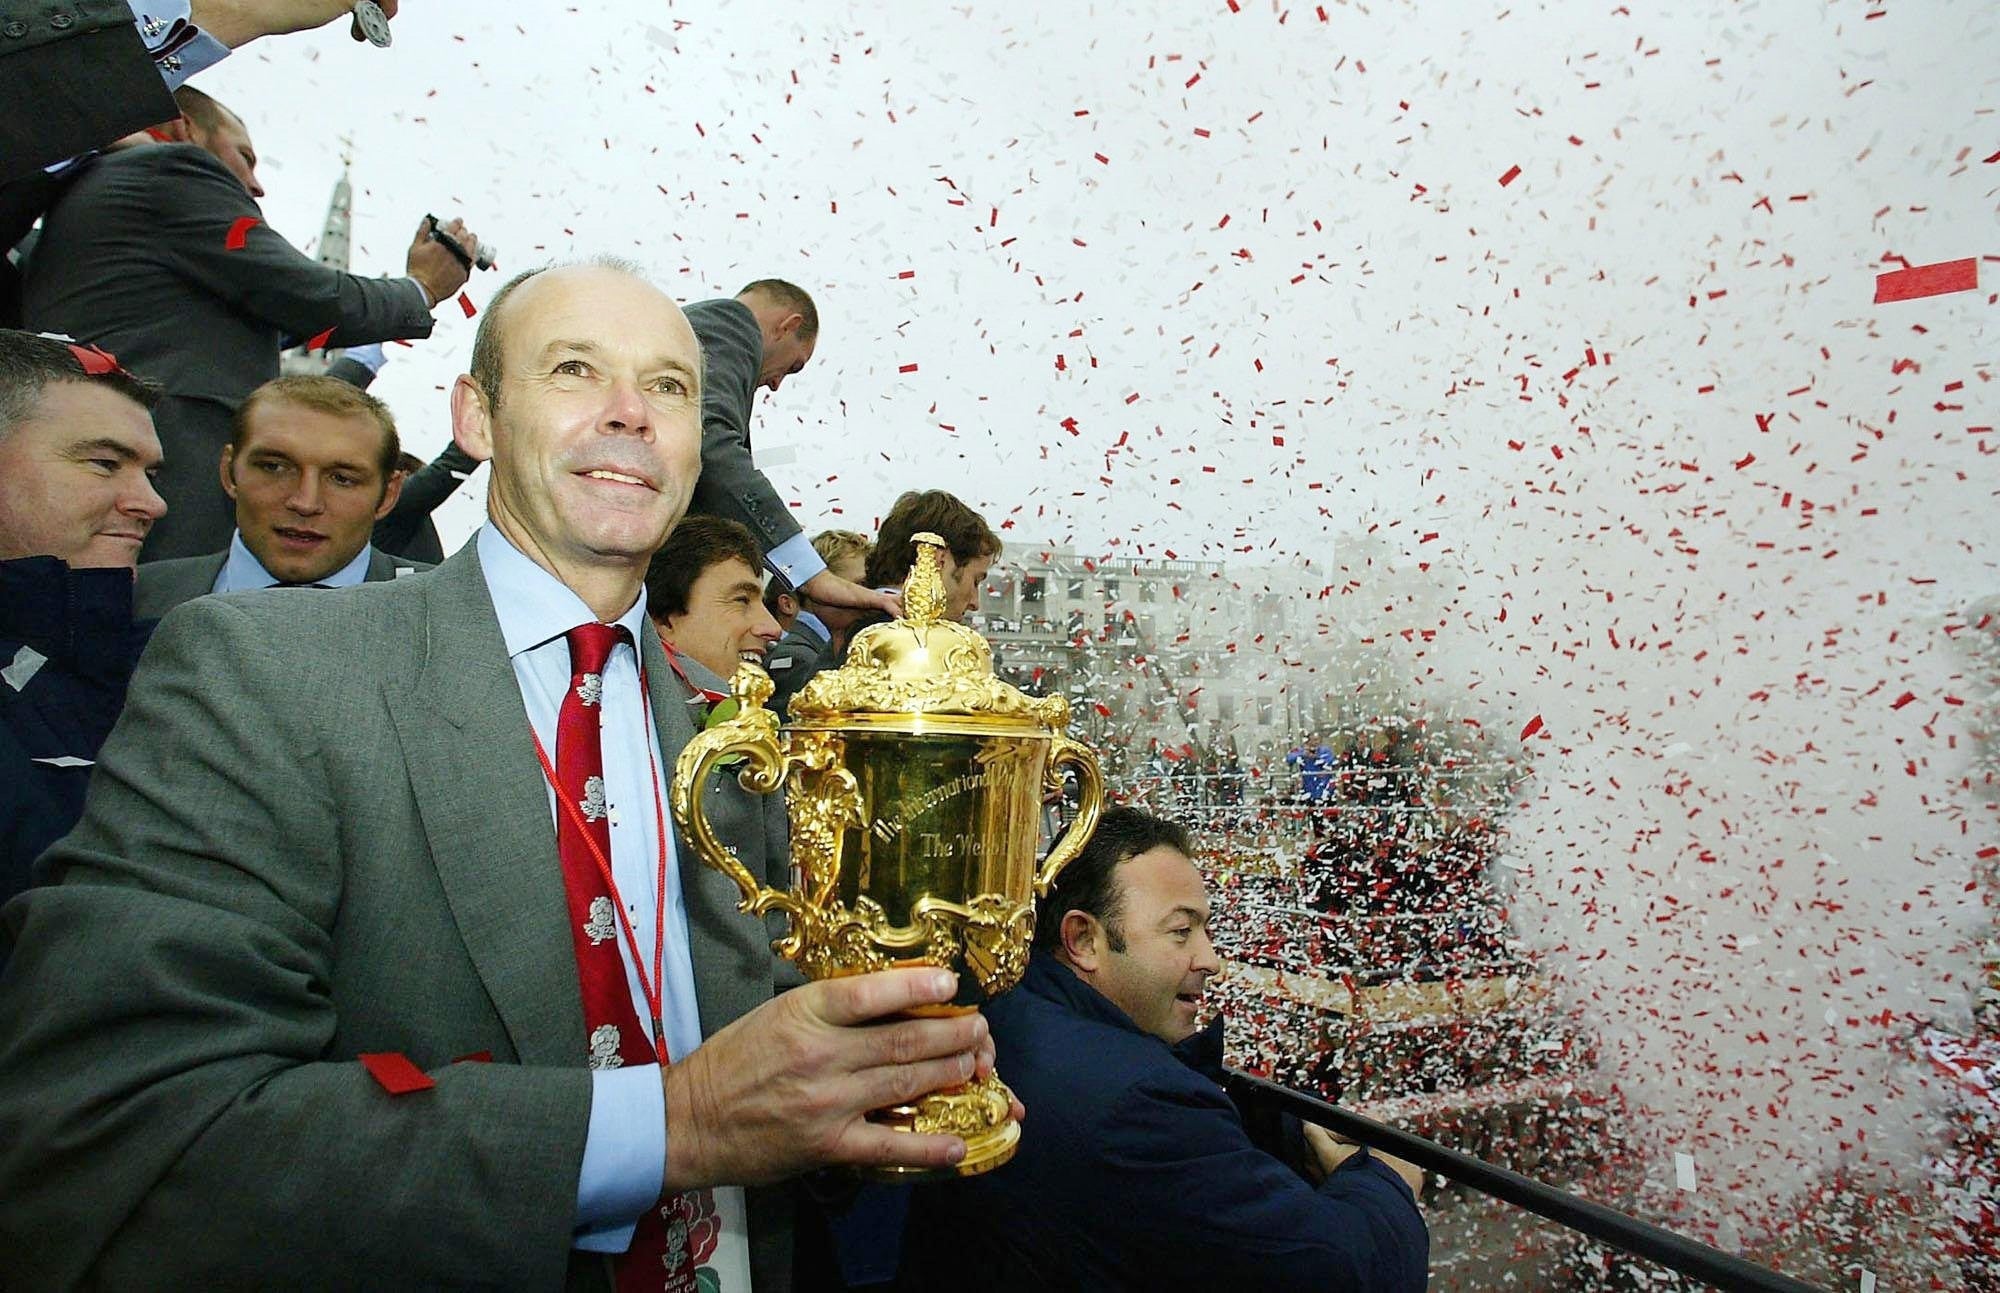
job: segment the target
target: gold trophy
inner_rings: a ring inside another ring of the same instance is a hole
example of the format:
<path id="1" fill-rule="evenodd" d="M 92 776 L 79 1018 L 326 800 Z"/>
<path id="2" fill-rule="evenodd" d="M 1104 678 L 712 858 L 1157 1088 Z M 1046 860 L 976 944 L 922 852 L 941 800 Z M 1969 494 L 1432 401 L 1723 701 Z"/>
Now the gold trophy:
<path id="1" fill-rule="evenodd" d="M 989 644 L 968 626 L 944 621 L 943 540 L 922 532 L 901 618 L 857 633 L 842 668 L 816 674 L 793 699 L 786 728 L 765 705 L 774 687 L 762 669 L 745 663 L 731 681 L 740 712 L 692 738 L 677 761 L 671 794 L 674 816 L 702 860 L 735 880 L 748 913 L 784 912 L 790 929 L 772 946 L 813 980 L 909 965 L 937 965 L 957 972 L 961 988 L 953 1002 L 924 1013 L 960 1016 L 1016 984 L 1024 972 L 1035 920 L 1034 905 L 1092 833 L 1103 806 L 1103 778 L 1094 752 L 1066 736 L 1069 708 L 1063 697 L 1033 698 L 995 677 Z M 795 879 L 787 891 L 763 886 L 711 829 L 702 808 L 713 767 L 740 759 L 740 785 L 762 795 L 786 785 Z M 1008 1089 L 994 1076 L 871 1114 L 881 1124 L 911 1132 L 957 1134 L 967 1142 L 967 1156 L 948 1174 L 975 1175 L 1006 1163 L 1019 1139 Z M 1044 797 L 1063 791 L 1065 767 L 1076 773 L 1081 806 L 1070 827 L 1037 865 Z M 871 1174 L 903 1181 L 927 1175 L 919 1170 L 887 1168 Z"/>

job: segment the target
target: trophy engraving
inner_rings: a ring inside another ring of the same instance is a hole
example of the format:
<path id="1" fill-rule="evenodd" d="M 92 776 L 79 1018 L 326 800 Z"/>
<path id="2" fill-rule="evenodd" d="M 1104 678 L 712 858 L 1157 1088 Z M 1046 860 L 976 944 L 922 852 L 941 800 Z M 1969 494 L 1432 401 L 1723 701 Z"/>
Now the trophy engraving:
<path id="1" fill-rule="evenodd" d="M 995 677 L 990 646 L 970 628 L 943 620 L 942 541 L 919 533 L 917 560 L 905 589 L 906 616 L 859 632 L 842 667 L 816 675 L 794 698 L 785 728 L 765 706 L 773 687 L 763 670 L 745 663 L 731 681 L 740 712 L 692 739 L 677 761 L 671 794 L 675 818 L 703 861 L 736 881 L 747 913 L 784 912 L 790 926 L 773 948 L 815 980 L 916 963 L 950 968 L 959 975 L 959 994 L 942 1013 L 965 1013 L 1019 983 L 1036 921 L 1033 904 L 1088 840 L 1104 804 L 1102 775 L 1094 752 L 1065 735 L 1070 711 L 1063 697 L 1033 698 Z M 739 757 L 741 786 L 756 794 L 786 790 L 797 881 L 782 891 L 761 884 L 710 828 L 701 807 L 712 767 Z M 872 1114 L 879 1123 L 916 1132 L 949 1132 L 966 1138 L 968 1152 L 955 1173 L 973 1175 L 1007 1162 L 1021 1133 L 1008 1114 L 1012 1096 L 997 1076 Z M 1064 792 L 1066 771 L 1075 775 L 1080 805 L 1072 825 L 1037 861 L 1044 797 Z M 921 1173 L 885 1168 L 879 1175 L 907 1180 Z"/>

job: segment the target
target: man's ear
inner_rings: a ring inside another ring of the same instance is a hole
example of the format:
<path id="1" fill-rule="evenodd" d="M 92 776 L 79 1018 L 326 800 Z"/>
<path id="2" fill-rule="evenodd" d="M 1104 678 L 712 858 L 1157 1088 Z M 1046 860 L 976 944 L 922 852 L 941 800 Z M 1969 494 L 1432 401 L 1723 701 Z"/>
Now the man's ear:
<path id="1" fill-rule="evenodd" d="M 232 473 L 234 446 L 226 443 L 221 452 L 219 466 L 221 485 L 226 495 L 233 501 L 236 497 L 237 491 Z"/>
<path id="2" fill-rule="evenodd" d="M 460 449 L 476 461 L 490 461 L 493 454 L 493 433 L 491 412 L 487 405 L 485 394 L 469 375 L 461 375 L 455 380 L 450 397 L 453 440 Z"/>
<path id="3" fill-rule="evenodd" d="M 407 477 L 405 472 L 399 470 L 391 472 L 385 485 L 383 496 L 374 513 L 374 518 L 379 521 L 388 515 L 396 505 Z"/>
<path id="4" fill-rule="evenodd" d="M 803 313 L 794 312 L 785 316 L 778 322 L 775 333 L 775 339 L 781 339 L 795 334 L 803 324 L 804 320 Z"/>
<path id="5" fill-rule="evenodd" d="M 1066 961 L 1080 972 L 1094 972 L 1097 968 L 1103 945 L 1102 925 L 1093 916 L 1079 910 L 1072 909 L 1064 913 L 1059 928 L 1060 945 Z"/>

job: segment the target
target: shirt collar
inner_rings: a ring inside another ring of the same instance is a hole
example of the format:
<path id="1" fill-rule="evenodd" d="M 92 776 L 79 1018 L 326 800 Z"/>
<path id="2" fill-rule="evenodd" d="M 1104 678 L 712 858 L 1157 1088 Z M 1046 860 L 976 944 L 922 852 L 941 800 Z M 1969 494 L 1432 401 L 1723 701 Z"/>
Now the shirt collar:
<path id="1" fill-rule="evenodd" d="M 247 548 L 239 529 L 233 533 L 227 557 L 214 591 L 221 592 L 268 588 L 280 583 Z M 372 544 L 366 544 L 350 561 L 339 570 L 312 582 L 328 588 L 353 586 L 364 582 L 373 551 Z"/>
<path id="2" fill-rule="evenodd" d="M 803 625 L 816 636 L 823 641 L 830 641 L 830 631 L 825 623 L 812 612 L 801 609 L 795 616 L 795 625 Z"/>
<path id="3" fill-rule="evenodd" d="M 478 557 L 486 580 L 509 656 L 518 656 L 557 639 L 582 624 L 596 622 L 597 617 L 571 588 L 523 554 L 489 521 L 483 524 L 476 537 Z M 643 583 L 633 605 L 613 622 L 627 630 L 635 651 L 641 640 L 640 632 L 651 631 L 646 615 L 646 594 Z"/>

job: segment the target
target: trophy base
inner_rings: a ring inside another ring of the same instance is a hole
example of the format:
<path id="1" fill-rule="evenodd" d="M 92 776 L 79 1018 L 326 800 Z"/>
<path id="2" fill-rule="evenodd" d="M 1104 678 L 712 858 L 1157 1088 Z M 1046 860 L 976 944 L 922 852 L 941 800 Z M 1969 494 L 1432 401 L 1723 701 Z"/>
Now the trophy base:
<path id="1" fill-rule="evenodd" d="M 869 1116 L 872 1122 L 906 1132 L 959 1135 L 966 1143 L 966 1156 L 952 1168 L 920 1169 L 893 1167 L 867 1168 L 860 1172 L 865 1179 L 890 1183 L 907 1183 L 975 1176 L 997 1168 L 1011 1159 L 1020 1139 L 1020 1125 L 1010 1117 L 1012 1092 L 994 1075 L 985 1080 L 933 1093 L 911 1103 L 878 1110 Z"/>

